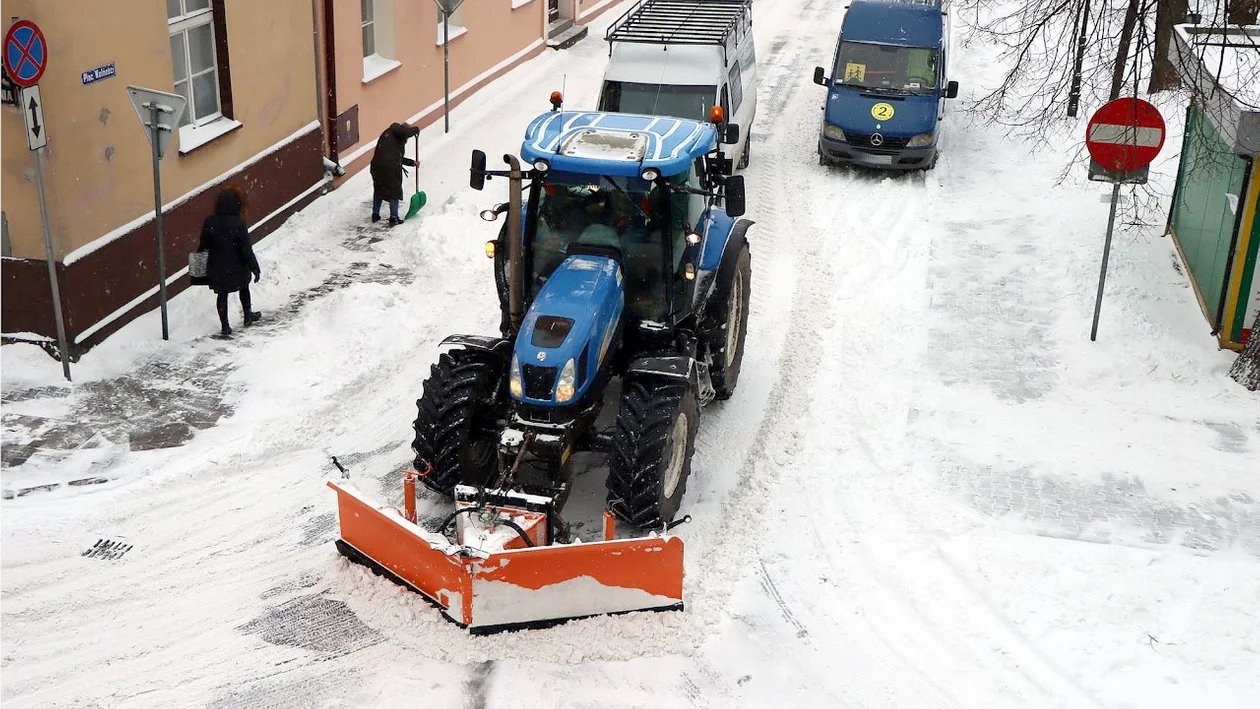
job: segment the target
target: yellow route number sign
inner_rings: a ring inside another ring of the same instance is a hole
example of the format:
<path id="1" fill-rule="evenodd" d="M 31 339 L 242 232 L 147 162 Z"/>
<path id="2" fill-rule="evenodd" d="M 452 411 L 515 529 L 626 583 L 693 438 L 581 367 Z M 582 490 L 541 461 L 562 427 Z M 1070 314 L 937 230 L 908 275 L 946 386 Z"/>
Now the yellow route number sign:
<path id="1" fill-rule="evenodd" d="M 885 121 L 891 119 L 894 115 L 895 111 L 892 105 L 885 102 L 881 102 L 872 106 L 871 110 L 871 114 L 876 120 Z"/>

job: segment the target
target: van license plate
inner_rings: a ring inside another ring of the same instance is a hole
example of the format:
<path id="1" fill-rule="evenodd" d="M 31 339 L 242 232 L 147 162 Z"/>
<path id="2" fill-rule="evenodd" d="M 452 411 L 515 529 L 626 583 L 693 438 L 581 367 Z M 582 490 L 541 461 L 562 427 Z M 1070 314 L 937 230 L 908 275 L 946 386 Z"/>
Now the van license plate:
<path id="1" fill-rule="evenodd" d="M 869 155 L 867 162 L 877 165 L 892 165 L 892 156 L 888 155 Z"/>

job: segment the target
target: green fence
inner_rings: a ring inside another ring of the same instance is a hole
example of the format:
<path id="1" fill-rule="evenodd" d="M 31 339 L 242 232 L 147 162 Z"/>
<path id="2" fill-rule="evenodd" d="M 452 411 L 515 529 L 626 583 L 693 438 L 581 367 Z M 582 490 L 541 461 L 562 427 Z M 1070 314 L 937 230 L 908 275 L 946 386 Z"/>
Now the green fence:
<path id="1" fill-rule="evenodd" d="M 1191 104 L 1179 171 L 1176 199 L 1172 212 L 1172 228 L 1206 308 L 1208 317 L 1214 324 L 1221 297 L 1223 281 L 1235 222 L 1234 209 L 1242 209 L 1241 187 L 1247 163 L 1232 152 L 1197 106 Z"/>

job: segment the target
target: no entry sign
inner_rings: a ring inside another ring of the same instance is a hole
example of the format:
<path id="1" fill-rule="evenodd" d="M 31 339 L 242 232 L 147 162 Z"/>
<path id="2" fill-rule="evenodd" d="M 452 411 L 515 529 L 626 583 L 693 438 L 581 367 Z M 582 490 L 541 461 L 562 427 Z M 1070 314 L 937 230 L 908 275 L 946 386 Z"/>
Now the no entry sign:
<path id="1" fill-rule="evenodd" d="M 1122 98 L 1110 102 L 1101 107 L 1090 120 L 1087 129 L 1086 144 L 1091 157 L 1105 170 L 1120 173 L 1132 172 L 1148 166 L 1159 153 L 1165 139 L 1165 122 L 1156 108 L 1148 102 L 1135 98 Z"/>
<path id="2" fill-rule="evenodd" d="M 18 20 L 9 27 L 5 37 L 3 59 L 4 68 L 14 83 L 23 88 L 31 87 L 37 84 L 45 71 L 48 59 L 47 45 L 42 31 L 32 22 L 25 20 Z"/>

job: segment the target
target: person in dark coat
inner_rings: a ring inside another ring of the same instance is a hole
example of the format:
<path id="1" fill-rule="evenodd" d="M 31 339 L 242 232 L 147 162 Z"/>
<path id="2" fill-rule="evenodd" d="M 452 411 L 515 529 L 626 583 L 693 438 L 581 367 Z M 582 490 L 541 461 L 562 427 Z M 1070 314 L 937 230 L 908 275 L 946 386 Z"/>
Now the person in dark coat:
<path id="1" fill-rule="evenodd" d="M 417 163 L 404 155 L 406 140 L 419 135 L 420 128 L 402 123 L 394 123 L 381 133 L 378 139 L 370 166 L 374 190 L 371 222 L 379 222 L 382 202 L 388 202 L 390 210 L 389 226 L 394 226 L 403 222 L 399 215 L 400 202 L 403 198 L 403 178 L 404 166 L 416 167 Z"/>
<path id="2" fill-rule="evenodd" d="M 260 320 L 261 314 L 252 310 L 249 286 L 251 272 L 255 283 L 260 279 L 260 269 L 249 239 L 248 229 L 242 215 L 243 193 L 238 189 L 229 187 L 220 192 L 217 198 L 215 212 L 204 220 L 200 241 L 200 251 L 207 252 L 207 278 L 209 287 L 217 294 L 217 309 L 221 324 L 221 333 L 224 337 L 231 335 L 228 316 L 228 300 L 231 293 L 239 291 L 245 326 Z"/>

